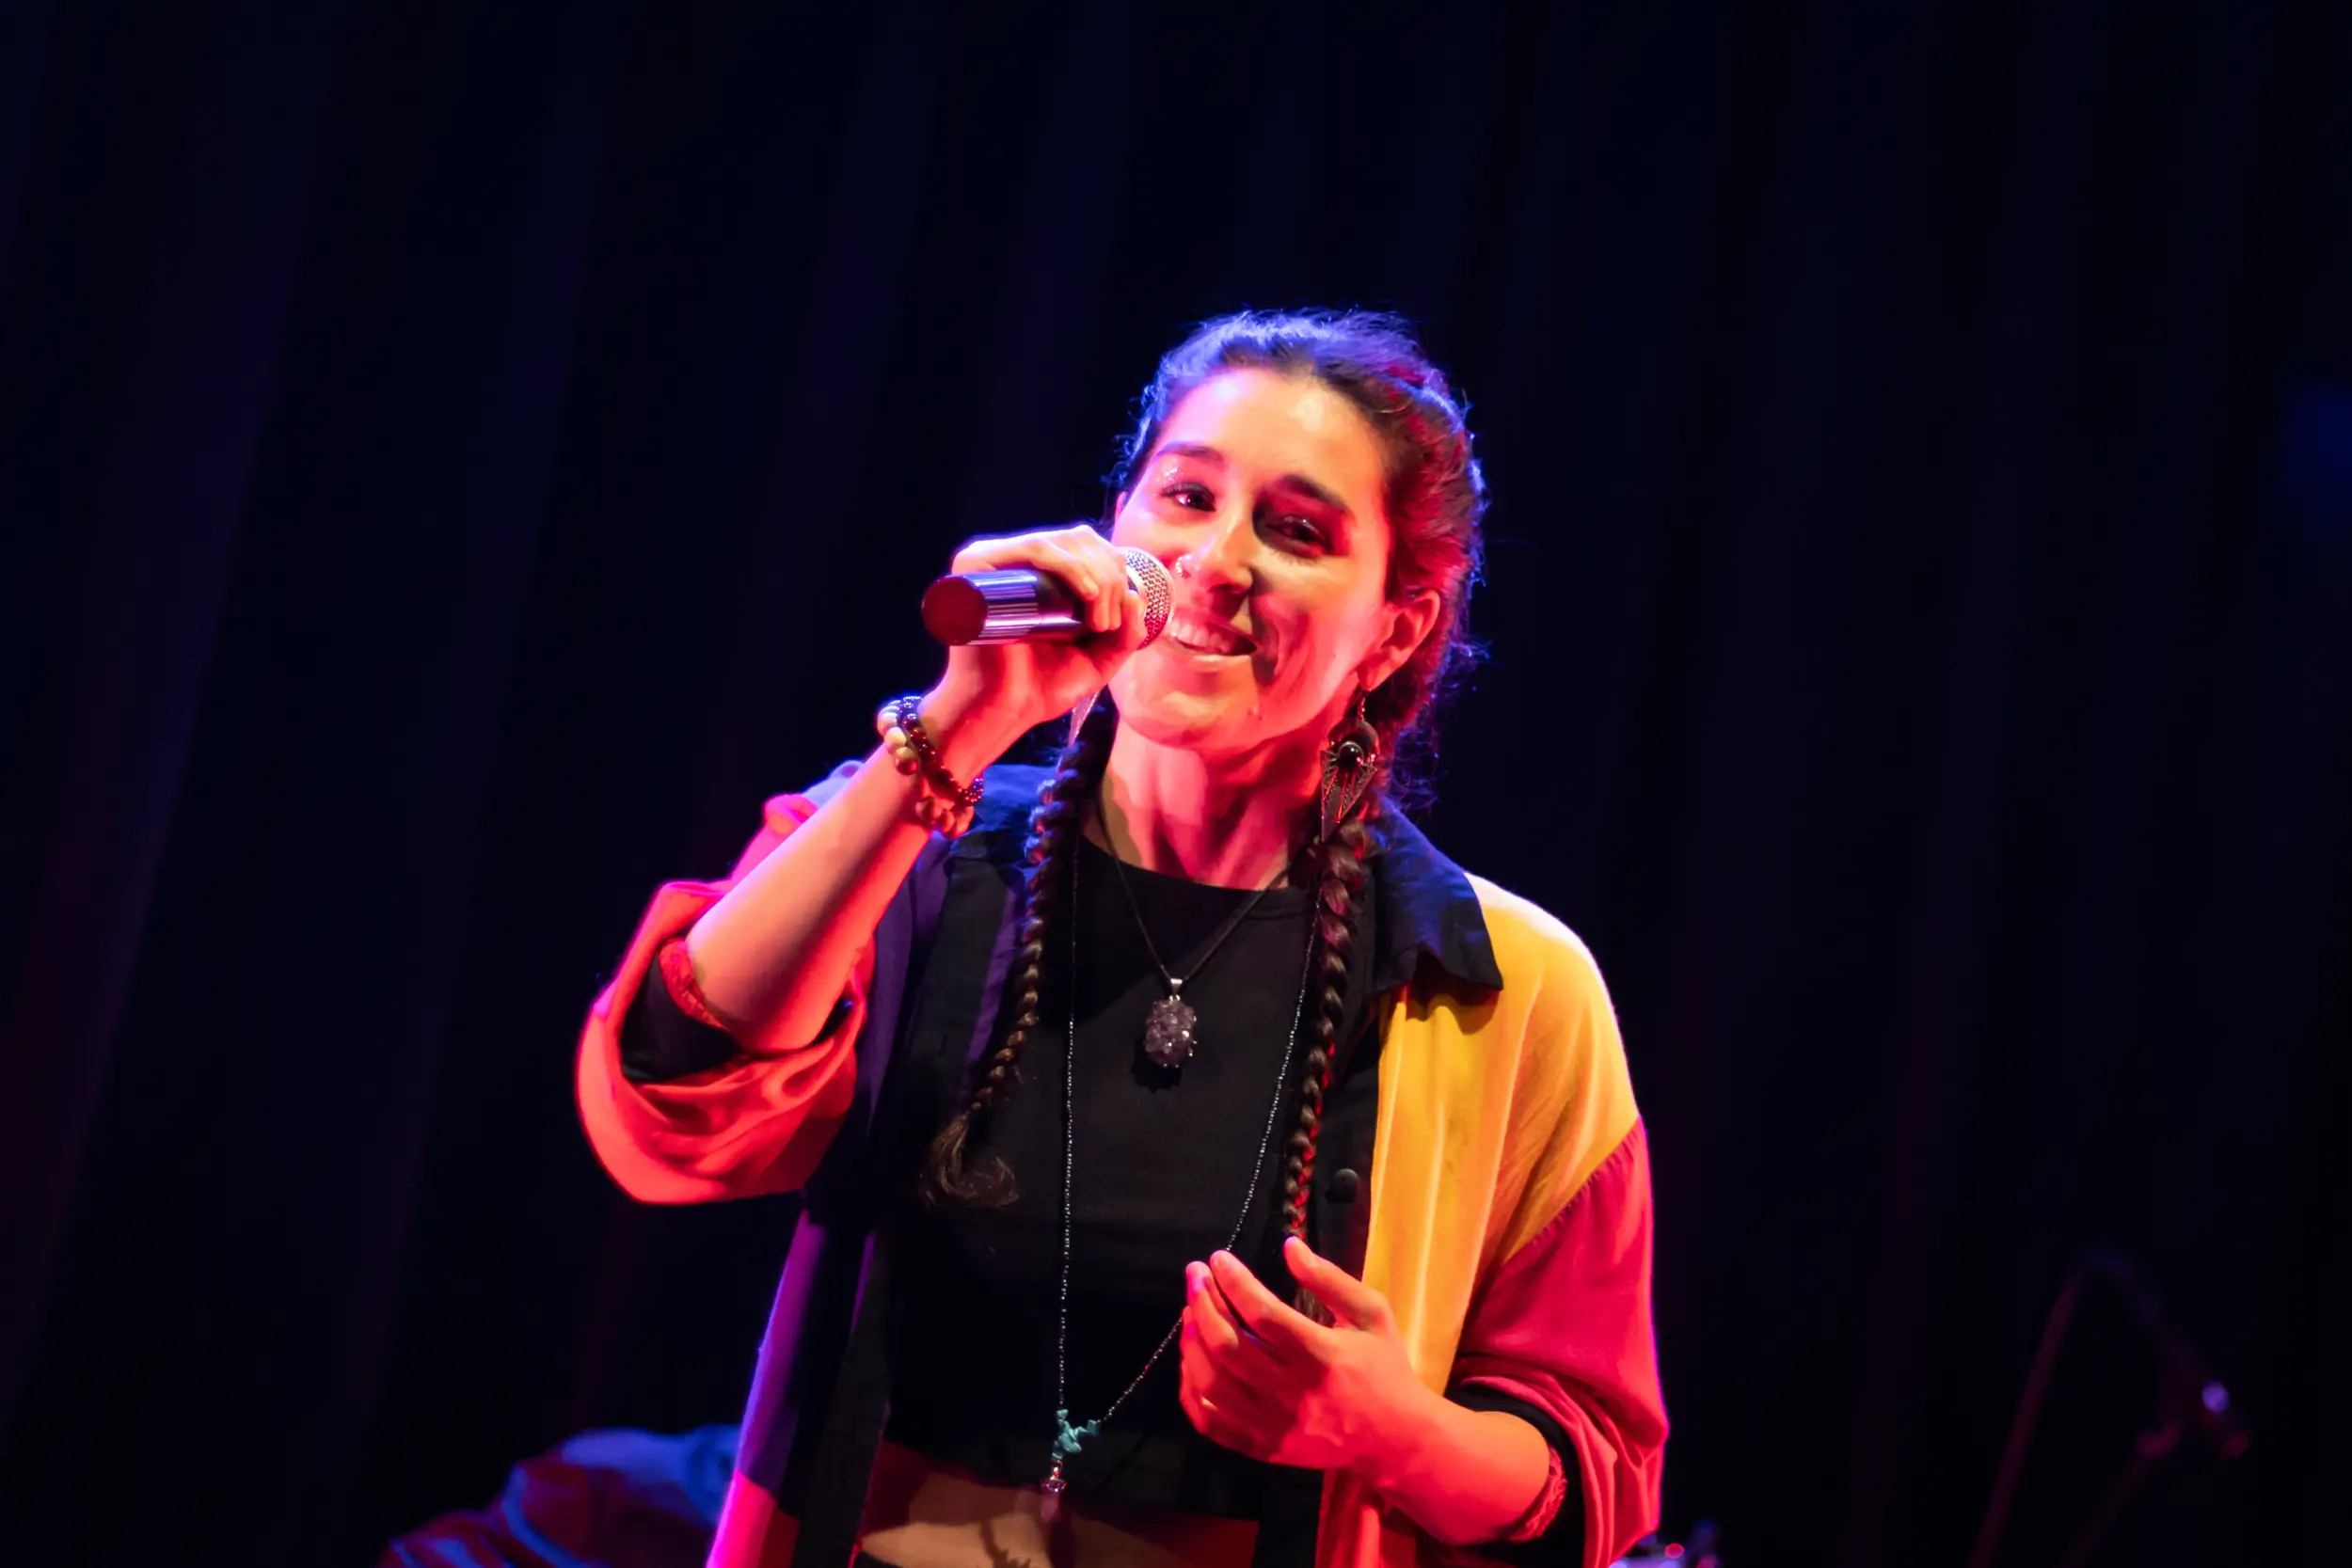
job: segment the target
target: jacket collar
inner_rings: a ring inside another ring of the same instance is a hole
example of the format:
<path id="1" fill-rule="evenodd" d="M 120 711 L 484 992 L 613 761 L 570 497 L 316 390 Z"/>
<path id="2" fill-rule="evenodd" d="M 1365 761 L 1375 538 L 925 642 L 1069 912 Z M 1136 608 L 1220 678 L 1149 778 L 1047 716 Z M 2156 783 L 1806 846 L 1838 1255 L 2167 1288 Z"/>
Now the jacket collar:
<path id="1" fill-rule="evenodd" d="M 1410 984 L 1424 958 L 1459 982 L 1491 990 L 1503 986 L 1480 902 L 1466 872 L 1437 849 L 1418 827 L 1391 806 L 1373 821 L 1375 851 L 1369 860 L 1378 920 L 1373 982 L 1375 993 Z"/>

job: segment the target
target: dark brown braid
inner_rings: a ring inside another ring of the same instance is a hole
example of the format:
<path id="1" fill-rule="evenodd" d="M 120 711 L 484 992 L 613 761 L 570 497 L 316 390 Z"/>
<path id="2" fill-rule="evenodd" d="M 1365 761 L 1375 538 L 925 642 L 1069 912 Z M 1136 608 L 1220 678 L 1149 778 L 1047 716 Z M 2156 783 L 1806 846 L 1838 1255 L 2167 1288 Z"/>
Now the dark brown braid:
<path id="1" fill-rule="evenodd" d="M 1018 1056 L 1039 1025 L 1043 956 L 1053 925 L 1068 900 L 1076 841 L 1087 808 L 1099 791 L 1115 727 L 1115 715 L 1107 705 L 1100 705 L 1062 754 L 1057 772 L 1041 792 L 1026 847 L 1028 867 L 1024 893 L 1025 916 L 1010 990 L 1018 1010 L 1012 1026 L 983 1066 L 967 1106 L 931 1141 L 920 1191 L 926 1202 L 934 1206 L 944 1200 L 994 1208 L 1011 1202 L 1017 1193 L 1012 1172 L 993 1155 L 967 1166 L 969 1138 L 1018 1080 Z"/>
<path id="2" fill-rule="evenodd" d="M 1281 1189 L 1284 1233 L 1305 1236 L 1322 1112 L 1339 1045 L 1338 1033 L 1346 1010 L 1346 986 L 1354 950 L 1353 911 L 1368 877 L 1363 862 L 1372 837 L 1364 818 L 1378 798 L 1376 790 L 1367 795 L 1366 812 L 1340 826 L 1330 838 L 1311 851 L 1316 861 L 1315 942 L 1311 973 L 1313 1010 L 1309 1021 L 1308 1052 L 1300 1073 L 1297 1121 L 1287 1142 Z"/>

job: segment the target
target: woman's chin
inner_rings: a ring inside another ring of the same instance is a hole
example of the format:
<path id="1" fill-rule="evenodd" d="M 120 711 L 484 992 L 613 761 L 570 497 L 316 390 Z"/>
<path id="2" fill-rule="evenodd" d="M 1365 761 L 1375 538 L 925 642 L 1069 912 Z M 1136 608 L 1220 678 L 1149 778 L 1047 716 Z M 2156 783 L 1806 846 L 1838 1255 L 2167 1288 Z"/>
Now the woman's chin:
<path id="1" fill-rule="evenodd" d="M 1230 744 L 1250 727 L 1257 708 L 1253 690 L 1238 690 L 1223 680 L 1168 679 L 1159 674 L 1136 672 L 1131 664 L 1112 685 L 1121 722 L 1157 744 L 1204 751 Z"/>

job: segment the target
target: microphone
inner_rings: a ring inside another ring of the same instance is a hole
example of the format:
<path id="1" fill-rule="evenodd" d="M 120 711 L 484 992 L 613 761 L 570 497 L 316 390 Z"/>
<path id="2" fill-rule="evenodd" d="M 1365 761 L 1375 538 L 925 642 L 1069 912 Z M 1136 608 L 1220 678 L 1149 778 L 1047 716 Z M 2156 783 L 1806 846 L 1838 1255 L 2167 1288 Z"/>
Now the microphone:
<path id="1" fill-rule="evenodd" d="M 1080 602 L 1059 579 L 1035 568 L 1020 567 L 946 576 L 933 582 L 922 596 L 921 612 L 925 626 L 937 641 L 947 645 L 1075 641 L 1089 632 Z M 1142 594 L 1146 643 L 1161 635 L 1169 615 L 1173 585 L 1164 562 L 1145 550 L 1129 546 L 1121 551 L 1128 563 L 1127 583 Z"/>

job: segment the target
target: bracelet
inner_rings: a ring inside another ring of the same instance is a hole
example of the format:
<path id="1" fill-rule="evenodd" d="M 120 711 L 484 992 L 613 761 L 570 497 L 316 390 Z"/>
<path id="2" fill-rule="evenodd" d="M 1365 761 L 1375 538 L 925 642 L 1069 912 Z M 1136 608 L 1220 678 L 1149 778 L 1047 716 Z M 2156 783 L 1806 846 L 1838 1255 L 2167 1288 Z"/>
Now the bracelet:
<path id="1" fill-rule="evenodd" d="M 723 1030 L 727 1027 L 710 1007 L 701 990 L 695 975 L 685 935 L 681 934 L 665 941 L 657 951 L 655 966 L 659 978 L 680 1011 L 700 1023 Z"/>
<path id="2" fill-rule="evenodd" d="M 1545 1485 L 1529 1511 L 1502 1539 L 1506 1543 L 1516 1544 L 1533 1540 L 1546 1532 L 1557 1518 L 1565 1501 L 1566 1479 L 1563 1456 L 1547 1442 L 1548 1470 Z"/>
<path id="3" fill-rule="evenodd" d="M 1545 1485 L 1524 1515 L 1505 1533 L 1485 1544 L 1470 1545 L 1441 1545 L 1422 1536 L 1422 1561 L 1446 1568 L 1486 1568 L 1497 1561 L 1492 1547 L 1527 1544 L 1548 1533 L 1557 1521 L 1567 1500 L 1568 1476 L 1563 1455 L 1547 1442 L 1548 1466 Z"/>
<path id="4" fill-rule="evenodd" d="M 983 781 L 977 776 L 968 785 L 961 785 L 939 760 L 937 749 L 922 724 L 919 713 L 922 693 L 898 697 L 883 705 L 877 714 L 876 729 L 900 774 L 917 778 L 921 787 L 914 805 L 915 816 L 924 825 L 951 838 L 967 831 L 983 792 Z"/>

